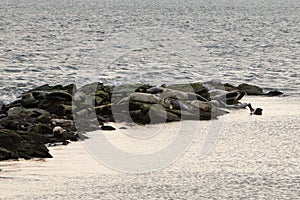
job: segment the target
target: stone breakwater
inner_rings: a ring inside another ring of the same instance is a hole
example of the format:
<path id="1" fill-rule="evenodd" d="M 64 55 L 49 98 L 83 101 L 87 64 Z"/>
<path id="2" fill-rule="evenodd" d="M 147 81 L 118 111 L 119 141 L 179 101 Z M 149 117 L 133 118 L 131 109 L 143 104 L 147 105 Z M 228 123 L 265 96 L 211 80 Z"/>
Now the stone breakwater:
<path id="1" fill-rule="evenodd" d="M 242 84 L 237 87 L 229 84 L 225 84 L 215 81 L 202 83 L 180 84 L 156 86 L 152 86 L 147 84 L 139 84 L 115 86 L 104 85 L 98 82 L 85 85 L 79 89 L 73 84 L 65 86 L 59 85 L 54 86 L 44 85 L 33 89 L 21 95 L 20 98 L 8 104 L 0 103 L 0 160 L 24 158 L 28 159 L 36 157 L 41 158 L 52 158 L 47 147 L 59 144 L 67 145 L 70 141 L 76 141 L 80 139 L 79 135 L 85 136 L 83 132 L 97 130 L 116 130 L 112 126 L 103 125 L 107 122 L 122 122 L 142 124 L 147 124 L 171 122 L 183 120 L 206 120 L 215 119 L 219 116 L 224 114 L 229 113 L 228 109 L 241 109 L 246 108 L 249 104 L 240 102 L 244 95 L 256 95 L 277 96 L 283 94 L 278 91 L 270 91 L 266 93 L 260 88 L 254 85 Z"/>

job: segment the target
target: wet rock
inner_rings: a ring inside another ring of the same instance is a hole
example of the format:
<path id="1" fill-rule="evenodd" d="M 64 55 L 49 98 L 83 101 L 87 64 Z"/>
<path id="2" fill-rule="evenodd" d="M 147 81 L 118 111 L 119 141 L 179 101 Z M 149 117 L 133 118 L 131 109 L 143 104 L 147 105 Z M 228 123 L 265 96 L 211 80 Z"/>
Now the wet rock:
<path id="1" fill-rule="evenodd" d="M 49 153 L 49 151 L 44 145 L 45 142 L 49 141 L 48 138 L 38 134 L 34 134 L 25 132 L 17 132 L 10 130 L 9 130 L 4 129 L 0 130 L 0 157 L 2 160 L 6 159 L 10 159 L 25 158 L 25 159 L 33 157 L 48 158 L 52 157 Z"/>
<path id="2" fill-rule="evenodd" d="M 271 97 L 274 96 L 278 96 L 283 95 L 283 92 L 281 92 L 277 90 L 271 90 L 273 91 L 269 91 L 266 95 Z"/>
<path id="3" fill-rule="evenodd" d="M 241 83 L 238 87 L 238 89 L 244 91 L 249 95 L 264 95 L 262 88 L 261 88 L 257 86 L 244 83 L 242 85 Z"/>
<path id="4" fill-rule="evenodd" d="M 51 127 L 48 125 L 39 123 L 37 124 L 32 128 L 31 127 L 30 132 L 38 133 L 43 135 L 52 134 L 52 127 Z"/>
<path id="5" fill-rule="evenodd" d="M 203 83 L 201 83 L 197 82 L 199 83 L 182 84 L 175 84 L 167 86 L 167 88 L 175 90 L 179 90 L 179 91 L 195 93 L 207 99 L 209 98 L 209 96 L 208 91 L 206 87 L 204 87 Z"/>
<path id="6" fill-rule="evenodd" d="M 44 113 L 37 117 L 37 122 L 39 123 L 46 124 L 50 125 L 51 123 L 52 118 L 51 114 L 47 111 L 44 112 Z"/>
<path id="7" fill-rule="evenodd" d="M 69 140 L 75 142 L 79 140 L 79 135 L 74 132 L 66 130 L 67 131 L 64 131 L 62 136 L 64 140 Z"/>
<path id="8" fill-rule="evenodd" d="M 3 160 L 12 159 L 11 155 L 12 153 L 12 152 L 4 148 L 0 147 L 0 161 Z"/>
<path id="9" fill-rule="evenodd" d="M 9 129 L 15 130 L 19 130 L 22 125 L 26 123 L 21 117 L 17 116 L 10 116 L 12 117 L 7 117 L 0 119 L 1 126 L 4 128 Z"/>
<path id="10" fill-rule="evenodd" d="M 55 91 L 57 92 L 51 92 L 46 94 L 46 99 L 49 100 L 55 100 L 71 102 L 72 100 L 72 95 L 68 93 L 60 91 Z"/>
<path id="11" fill-rule="evenodd" d="M 87 95 L 92 94 L 94 94 L 96 90 L 101 90 L 103 87 L 103 83 L 98 82 L 94 82 L 94 83 L 87 84 L 82 87 L 79 89 L 78 90 L 78 91 L 83 93 Z"/>
<path id="12" fill-rule="evenodd" d="M 222 94 L 214 96 L 211 96 L 211 100 L 213 100 L 217 101 L 221 104 L 227 104 L 231 105 L 236 104 L 244 97 L 245 93 L 244 91 L 232 91 L 230 92 L 226 92 Z"/>
<path id="13" fill-rule="evenodd" d="M 72 109 L 71 102 L 60 101 L 54 100 L 50 100 L 48 101 L 43 101 L 39 104 L 39 108 L 47 111 L 52 114 L 54 114 L 63 117 L 63 116 L 70 117 L 72 116 Z"/>
<path id="14" fill-rule="evenodd" d="M 101 130 L 110 131 L 117 130 L 113 127 L 108 125 L 103 125 L 102 127 L 101 125 Z"/>
<path id="15" fill-rule="evenodd" d="M 50 86 L 49 84 L 44 84 L 46 85 L 39 86 L 29 91 L 29 92 L 40 91 L 45 91 L 49 92 L 54 91 L 63 91 L 68 93 L 71 94 L 75 91 L 77 90 L 75 85 L 74 84 L 70 84 L 65 86 L 61 85 Z"/>
<path id="16" fill-rule="evenodd" d="M 103 90 L 97 90 L 95 93 L 95 106 L 103 105 L 111 103 L 111 95 Z"/>
<path id="17" fill-rule="evenodd" d="M 14 131 L 13 130 L 1 129 L 0 132 L 0 146 L 5 154 L 1 156 L 3 157 L 11 155 L 12 152 L 17 152 L 20 147 L 21 140 L 22 138 Z M 10 154 L 7 154 L 8 153 Z"/>

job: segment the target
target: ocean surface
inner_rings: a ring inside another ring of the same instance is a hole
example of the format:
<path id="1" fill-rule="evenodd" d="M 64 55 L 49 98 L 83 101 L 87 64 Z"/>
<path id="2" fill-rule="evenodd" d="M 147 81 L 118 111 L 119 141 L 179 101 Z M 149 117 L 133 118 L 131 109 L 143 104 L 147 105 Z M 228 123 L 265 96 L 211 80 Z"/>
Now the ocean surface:
<path id="1" fill-rule="evenodd" d="M 242 102 L 251 102 L 254 107 L 260 107 L 264 109 L 262 116 L 250 116 L 248 110 L 237 110 L 214 121 L 205 121 L 181 124 L 181 129 L 177 129 L 178 123 L 158 125 L 151 125 L 144 127 L 113 124 L 117 127 L 127 126 L 127 129 L 119 129 L 113 134 L 98 133 L 107 137 L 115 146 L 131 154 L 155 151 L 171 143 L 176 135 L 183 133 L 194 137 L 185 152 L 180 152 L 177 159 L 171 158 L 161 152 L 162 160 L 171 159 L 169 165 L 158 167 L 155 171 L 139 173 L 127 173 L 96 161 L 95 152 L 84 142 L 73 143 L 67 146 L 51 147 L 53 159 L 10 161 L 0 162 L 0 199 L 160 199 L 300 199 L 299 129 L 300 120 L 300 0 L 248 0 L 161 0 L 91 0 L 87 1 L 75 0 L 0 0 L 0 100 L 6 102 L 16 99 L 22 92 L 43 84 L 65 84 L 74 83 L 79 86 L 94 81 L 101 81 L 108 84 L 137 83 L 165 84 L 202 81 L 215 79 L 234 84 L 247 83 L 259 85 L 266 90 L 277 89 L 287 93 L 287 97 L 245 97 Z M 131 136 L 145 133 L 151 135 L 140 140 L 133 140 Z M 206 142 L 211 133 L 215 139 L 212 143 Z M 208 148 L 208 154 L 203 154 L 204 147 Z M 152 142 L 151 138 L 163 137 Z M 193 132 L 188 130 L 197 126 Z"/>
<path id="2" fill-rule="evenodd" d="M 290 94 L 299 95 L 300 83 L 300 16 L 300 1 L 272 0 L 261 1 L 255 0 L 246 1 L 238 0 L 168 0 L 164 1 L 152 0 L 148 1 L 136 0 L 92 0 L 86 1 L 50 0 L 23 0 L 17 1 L 1 0 L 0 8 L 0 99 L 4 101 L 10 101 L 14 99 L 24 91 L 43 84 L 62 84 L 75 83 L 79 85 L 94 81 L 101 81 L 105 83 L 114 84 L 141 82 L 154 84 L 204 81 L 215 79 L 236 84 L 244 82 L 256 84 L 266 89 L 278 89 Z"/>

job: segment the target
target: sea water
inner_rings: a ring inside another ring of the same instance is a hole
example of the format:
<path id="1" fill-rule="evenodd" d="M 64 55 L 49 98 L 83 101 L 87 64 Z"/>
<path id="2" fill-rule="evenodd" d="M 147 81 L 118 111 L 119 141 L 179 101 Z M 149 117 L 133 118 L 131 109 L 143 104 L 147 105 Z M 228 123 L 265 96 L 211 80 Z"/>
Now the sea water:
<path id="1" fill-rule="evenodd" d="M 248 110 L 231 111 L 229 115 L 222 116 L 218 120 L 222 125 L 218 131 L 219 136 L 206 156 L 201 155 L 203 141 L 212 122 L 208 121 L 194 122 L 200 129 L 194 132 L 195 136 L 187 150 L 168 165 L 150 172 L 128 174 L 97 162 L 93 153 L 81 142 L 50 148 L 54 159 L 7 161 L 0 163 L 0 199 L 130 199 L 222 199 L 226 198 L 269 199 L 296 199 L 300 197 L 299 140 L 299 117 L 300 28 L 299 23 L 300 1 L 218 0 L 214 1 L 202 0 L 198 1 L 168 0 L 164 1 L 118 0 L 62 1 L 30 0 L 12 1 L 2 0 L 0 6 L 0 100 L 8 102 L 13 100 L 24 91 L 43 84 L 65 84 L 74 83 L 81 85 L 88 82 L 99 81 L 109 84 L 116 84 L 142 82 L 154 84 L 202 81 L 216 79 L 235 84 L 245 82 L 258 85 L 266 89 L 278 89 L 290 95 L 286 97 L 263 98 L 259 97 L 242 99 L 264 109 L 262 116 L 251 116 Z M 132 147 L 137 151 L 144 151 L 140 141 L 136 143 L 124 139 L 123 132 L 138 131 L 145 131 L 145 127 L 133 126 L 124 130 L 118 129 L 116 134 L 107 133 L 113 143 L 121 148 Z M 176 124 L 162 125 L 170 129 L 164 137 L 179 133 L 173 130 Z M 161 130 L 155 125 L 150 125 L 149 130 Z M 168 143 L 158 141 L 157 145 L 167 145 Z"/>
<path id="2" fill-rule="evenodd" d="M 54 0 L 50 1 L 42 0 L 14 1 L 4 0 L 0 2 L 0 98 L 5 101 L 10 101 L 14 99 L 24 91 L 43 84 L 61 84 L 76 83 L 80 85 L 87 82 L 100 81 L 109 84 L 136 83 L 167 84 L 185 82 L 205 81 L 215 79 L 234 84 L 238 84 L 244 82 L 258 85 L 266 89 L 278 89 L 291 94 L 299 94 L 300 82 L 299 76 L 300 68 L 299 60 L 300 54 L 300 28 L 299 21 L 300 1 L 261 1 L 219 0 L 215 1 L 201 0 L 168 0 L 164 1 L 154 0 L 149 1 L 133 0 L 128 1 L 116 0 L 111 1 L 101 0 L 80 1 Z"/>

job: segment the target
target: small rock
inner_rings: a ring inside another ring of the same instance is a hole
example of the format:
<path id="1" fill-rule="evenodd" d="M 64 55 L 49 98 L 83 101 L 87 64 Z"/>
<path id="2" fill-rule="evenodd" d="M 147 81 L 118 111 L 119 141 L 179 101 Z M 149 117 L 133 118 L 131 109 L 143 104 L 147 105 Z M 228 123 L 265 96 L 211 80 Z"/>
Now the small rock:
<path id="1" fill-rule="evenodd" d="M 278 96 L 283 95 L 283 92 L 281 92 L 277 90 L 272 90 L 274 91 L 270 91 L 265 95 L 270 96 Z"/>
<path id="2" fill-rule="evenodd" d="M 103 125 L 102 127 L 101 125 L 101 130 L 104 130 L 107 131 L 105 130 L 110 131 L 117 130 L 113 127 L 108 125 Z"/>

